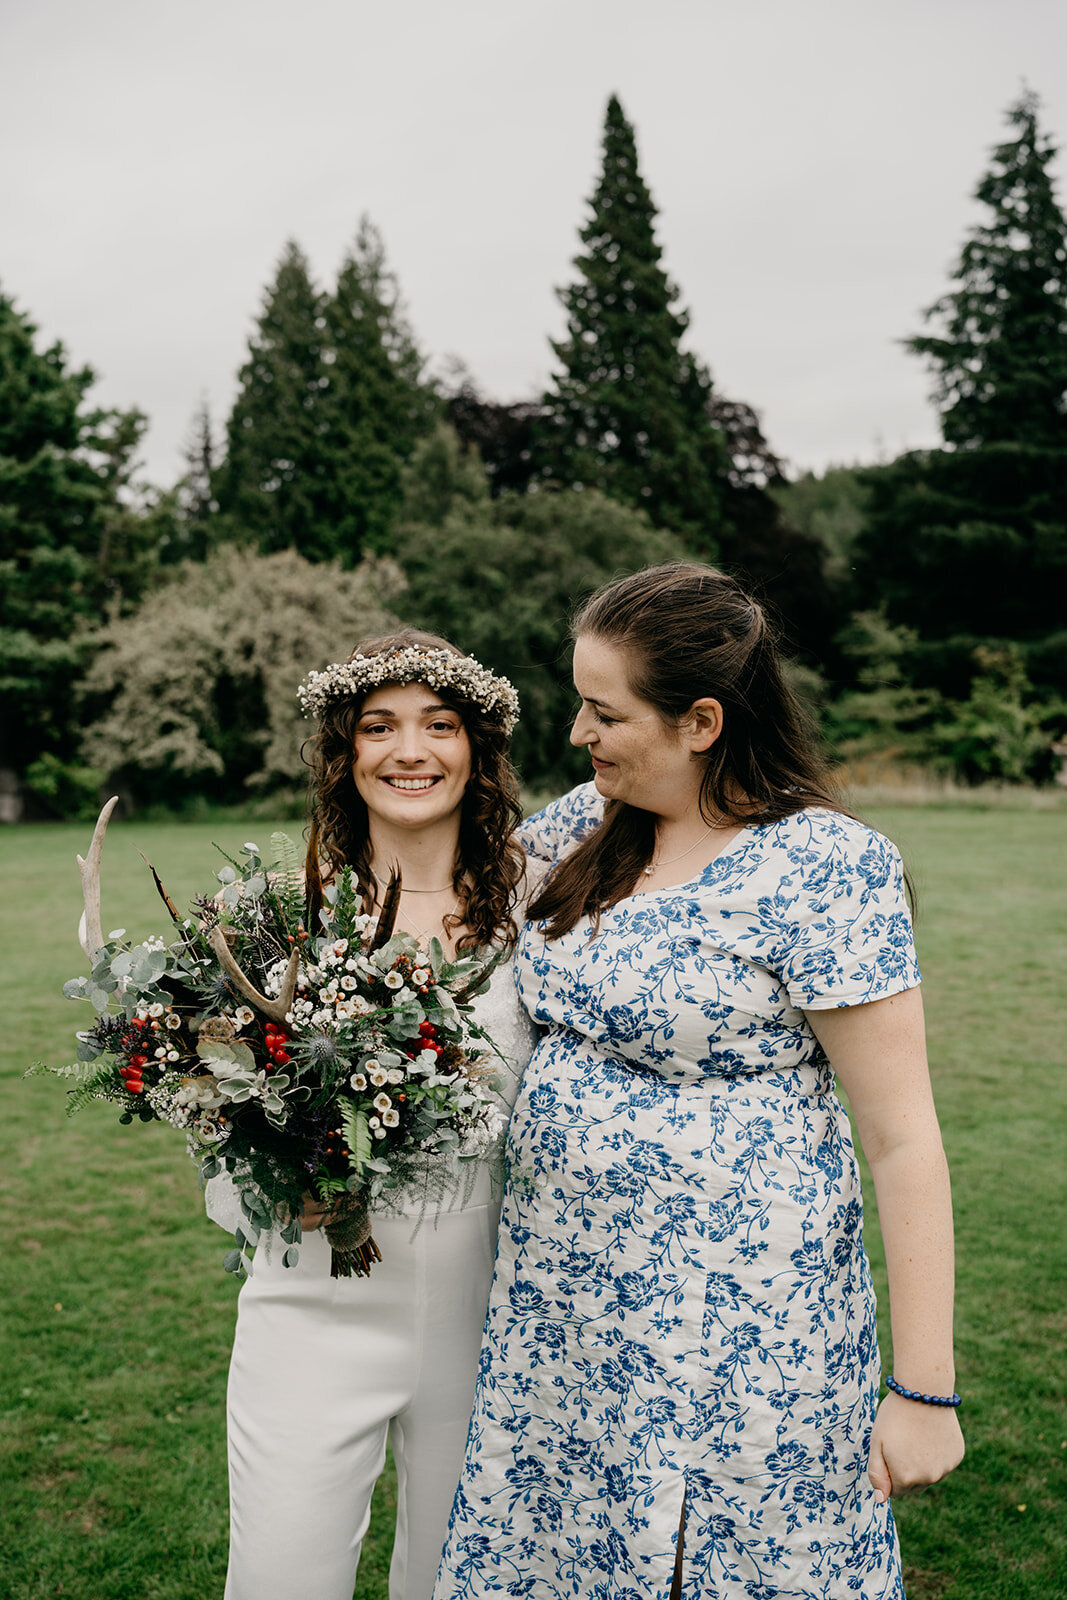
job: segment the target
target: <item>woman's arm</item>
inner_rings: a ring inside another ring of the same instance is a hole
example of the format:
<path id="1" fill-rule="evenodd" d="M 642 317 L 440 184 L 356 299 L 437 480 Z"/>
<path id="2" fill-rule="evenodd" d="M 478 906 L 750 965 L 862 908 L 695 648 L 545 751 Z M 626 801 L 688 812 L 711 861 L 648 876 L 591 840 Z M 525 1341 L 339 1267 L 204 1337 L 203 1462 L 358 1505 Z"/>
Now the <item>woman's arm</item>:
<path id="1" fill-rule="evenodd" d="M 949 1396 L 955 1387 L 952 1335 L 954 1280 L 953 1232 L 949 1177 L 929 1079 L 920 991 L 916 988 L 872 1003 L 805 1013 L 848 1096 L 874 1182 L 889 1278 L 894 1375 L 903 1386 L 921 1392 Z M 880 1405 L 873 1432 L 868 1466 L 870 1479 L 881 1498 L 938 1481 L 960 1463 L 965 1449 L 956 1411 L 909 1400 L 890 1392 Z"/>

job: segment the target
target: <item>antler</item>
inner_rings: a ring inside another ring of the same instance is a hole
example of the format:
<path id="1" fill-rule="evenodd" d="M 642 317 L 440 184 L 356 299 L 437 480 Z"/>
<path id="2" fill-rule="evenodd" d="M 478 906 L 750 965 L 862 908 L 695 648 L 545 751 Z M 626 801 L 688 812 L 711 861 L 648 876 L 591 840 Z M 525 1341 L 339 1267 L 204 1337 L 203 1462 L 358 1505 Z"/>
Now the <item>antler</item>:
<path id="1" fill-rule="evenodd" d="M 100 812 L 93 834 L 87 858 L 76 857 L 82 882 L 84 907 L 78 929 L 79 941 L 90 962 L 95 963 L 104 945 L 101 918 L 100 885 L 100 863 L 106 828 L 119 797 L 114 796 L 109 799 Z"/>
<path id="2" fill-rule="evenodd" d="M 229 948 L 222 928 L 217 923 L 207 935 L 209 944 L 234 987 L 260 1012 L 275 1022 L 284 1023 L 287 1015 L 291 1011 L 296 990 L 299 961 L 299 949 L 293 949 L 281 986 L 279 995 L 275 1000 L 264 996 L 241 969 Z"/>

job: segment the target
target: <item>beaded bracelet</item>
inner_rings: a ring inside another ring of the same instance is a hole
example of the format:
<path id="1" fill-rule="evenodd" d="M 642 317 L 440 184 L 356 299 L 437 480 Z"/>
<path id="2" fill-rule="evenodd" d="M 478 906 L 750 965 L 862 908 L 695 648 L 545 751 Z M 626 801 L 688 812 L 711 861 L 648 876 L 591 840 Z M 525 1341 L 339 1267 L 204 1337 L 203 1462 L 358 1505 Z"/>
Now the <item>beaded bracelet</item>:
<path id="1" fill-rule="evenodd" d="M 947 1396 L 942 1396 L 922 1393 L 906 1388 L 897 1381 L 893 1375 L 889 1374 L 885 1378 L 885 1382 L 888 1389 L 906 1399 L 929 1405 L 954 1408 L 961 1405 L 961 1396 L 957 1393 Z"/>

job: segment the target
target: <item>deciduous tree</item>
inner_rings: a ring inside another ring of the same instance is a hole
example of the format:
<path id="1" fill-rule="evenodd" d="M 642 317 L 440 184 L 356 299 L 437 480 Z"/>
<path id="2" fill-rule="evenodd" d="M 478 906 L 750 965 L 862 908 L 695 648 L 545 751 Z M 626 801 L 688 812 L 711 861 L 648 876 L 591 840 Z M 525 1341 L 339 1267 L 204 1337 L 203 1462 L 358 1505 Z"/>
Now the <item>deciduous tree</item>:
<path id="1" fill-rule="evenodd" d="M 282 785 L 300 784 L 304 771 L 299 751 L 312 726 L 303 720 L 294 695 L 305 673 L 347 656 L 362 635 L 396 625 L 391 605 L 403 582 L 393 563 L 369 560 L 351 572 L 334 563 L 311 563 L 292 550 L 264 556 L 247 549 L 223 546 L 202 563 L 186 562 L 129 617 L 110 621 L 92 638 L 95 658 L 81 689 L 90 718 L 83 745 L 85 758 L 136 800 L 172 803 L 191 793 L 229 802 Z"/>

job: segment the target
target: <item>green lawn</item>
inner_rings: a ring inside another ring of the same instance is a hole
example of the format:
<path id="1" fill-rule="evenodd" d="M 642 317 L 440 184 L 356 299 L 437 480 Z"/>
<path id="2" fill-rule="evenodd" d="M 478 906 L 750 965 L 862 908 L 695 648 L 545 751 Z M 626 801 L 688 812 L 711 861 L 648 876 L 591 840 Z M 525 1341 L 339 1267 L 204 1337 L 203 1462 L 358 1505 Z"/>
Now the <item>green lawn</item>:
<path id="1" fill-rule="evenodd" d="M 173 1129 L 123 1127 L 101 1106 L 66 1121 L 60 1083 L 21 1075 L 32 1060 L 66 1061 L 82 1012 L 57 994 L 63 979 L 85 969 L 74 933 L 81 898 L 73 854 L 87 845 L 88 828 L 26 827 L 0 831 L 3 1003 L 0 1180 L 10 1226 L 0 1266 L 4 1351 L 0 1405 L 0 1592 L 12 1600 L 208 1600 L 222 1593 L 227 1538 L 223 1398 L 237 1284 L 219 1270 L 226 1238 L 203 1219 L 194 1171 Z M 910 1600 L 1043 1600 L 1067 1591 L 1067 1538 L 1062 1511 L 1067 1450 L 1063 1363 L 1065 1056 L 1060 1001 L 1067 964 L 1067 808 L 881 807 L 870 817 L 903 847 L 920 894 L 919 936 L 937 1094 L 954 1177 L 959 1241 L 959 1375 L 969 1456 L 948 1484 L 898 1505 Z M 105 851 L 103 927 L 163 932 L 165 917 L 137 851 L 150 855 L 179 905 L 206 882 L 213 838 L 233 851 L 248 837 L 266 846 L 269 823 L 115 826 Z M 385 1600 L 390 1516 L 387 1502 L 379 1510 L 356 1592 L 361 1600 Z M 867 1240 L 878 1270 L 879 1240 L 872 1215 Z"/>

